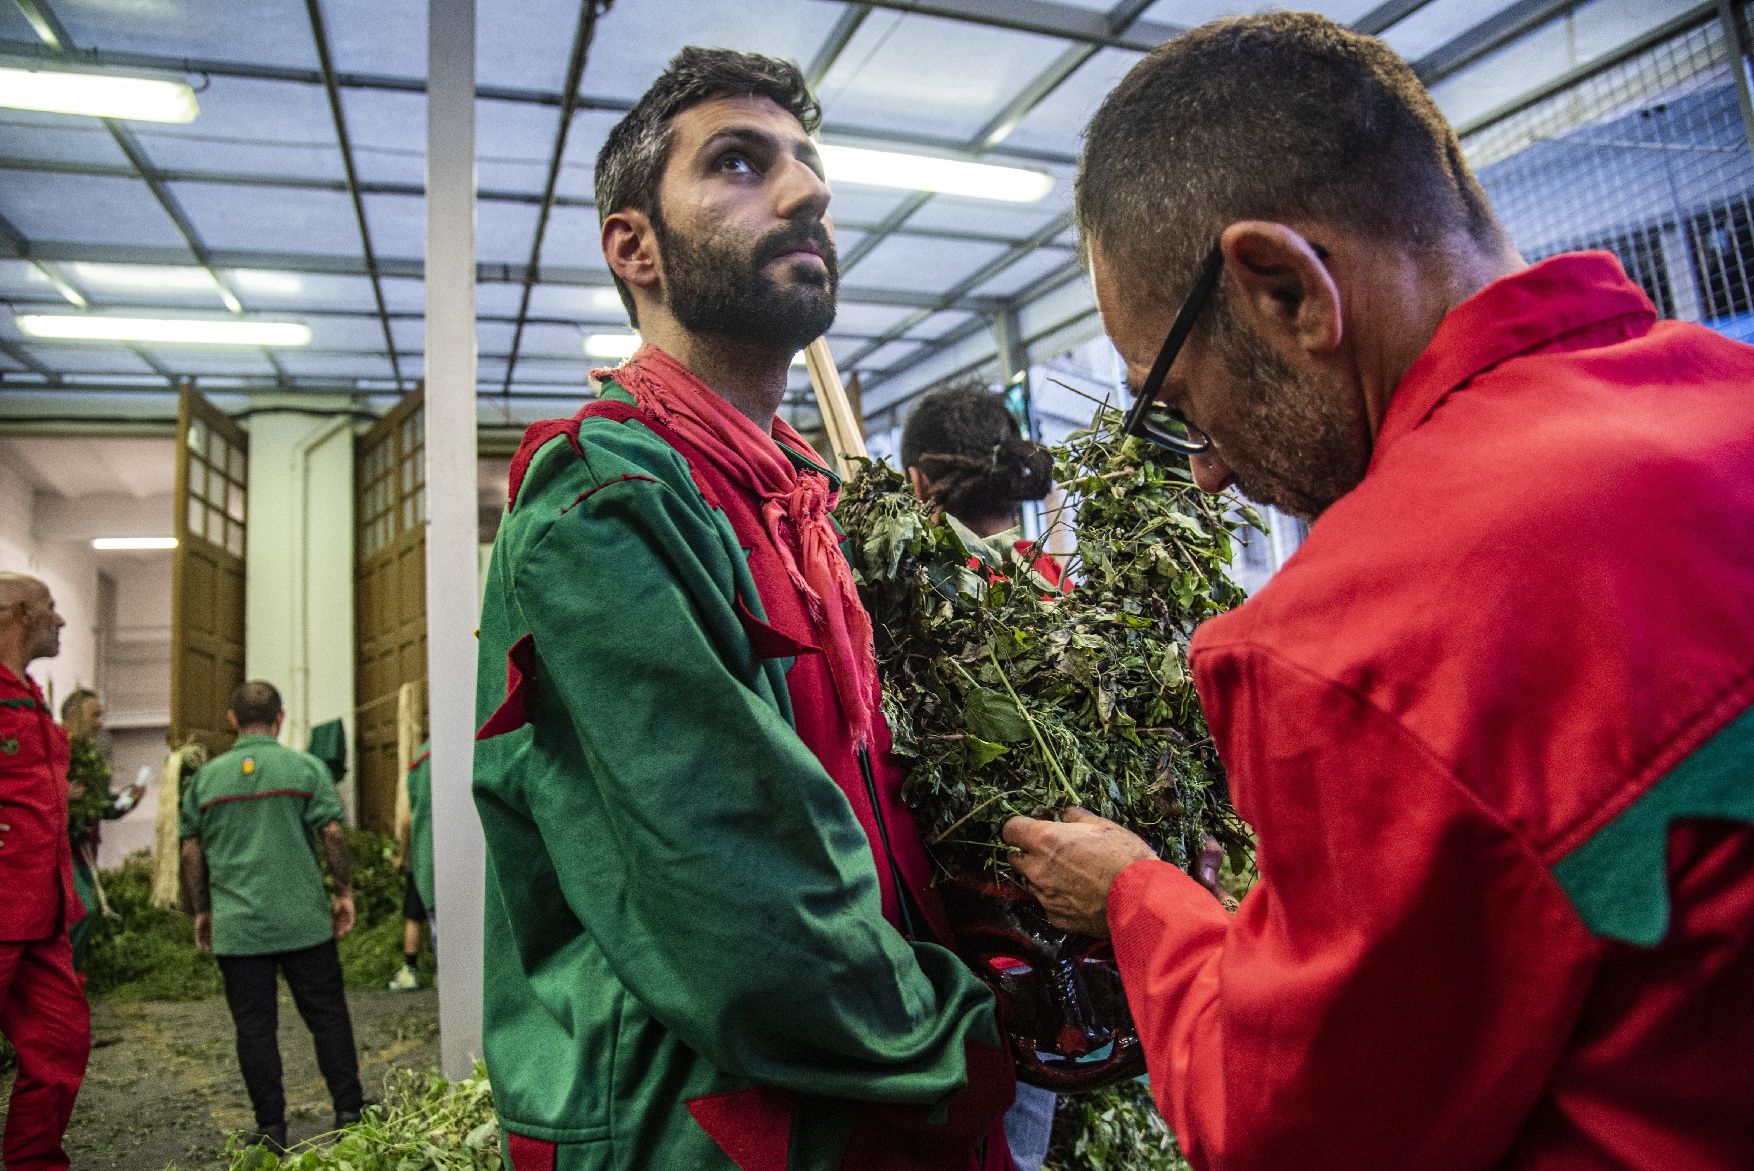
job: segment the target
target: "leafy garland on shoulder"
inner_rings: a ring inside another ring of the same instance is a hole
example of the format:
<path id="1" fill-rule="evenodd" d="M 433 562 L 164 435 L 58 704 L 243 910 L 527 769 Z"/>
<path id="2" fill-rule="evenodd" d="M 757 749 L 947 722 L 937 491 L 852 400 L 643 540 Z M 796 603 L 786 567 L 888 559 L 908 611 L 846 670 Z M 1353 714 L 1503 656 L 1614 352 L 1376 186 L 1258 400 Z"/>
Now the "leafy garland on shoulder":
<path id="1" fill-rule="evenodd" d="M 1146 836 L 1166 859 L 1185 867 L 1212 833 L 1237 857 L 1247 848 L 1187 670 L 1187 643 L 1197 624 L 1242 602 L 1244 594 L 1226 575 L 1236 532 L 1260 522 L 1250 508 L 1198 491 L 1185 464 L 1147 454 L 1142 443 L 1118 440 L 1119 413 L 1107 409 L 1056 452 L 1056 480 L 1078 507 L 1078 552 L 1068 571 L 1075 584 L 1068 594 L 1047 596 L 1025 563 L 971 569 L 971 553 L 953 529 L 909 491 L 901 475 L 883 463 L 868 463 L 844 488 L 837 511 L 860 589 L 873 620 L 886 714 L 906 776 L 904 792 L 935 859 L 948 869 L 998 869 L 1005 855 L 998 831 L 1012 814 L 1049 815 L 1076 803 Z"/>
<path id="2" fill-rule="evenodd" d="M 69 799 L 69 834 L 75 841 L 81 839 L 99 822 L 115 813 L 115 799 L 109 788 L 112 770 L 93 738 L 73 735 L 69 740 L 70 752 L 69 783 L 83 783 L 83 796 Z"/>

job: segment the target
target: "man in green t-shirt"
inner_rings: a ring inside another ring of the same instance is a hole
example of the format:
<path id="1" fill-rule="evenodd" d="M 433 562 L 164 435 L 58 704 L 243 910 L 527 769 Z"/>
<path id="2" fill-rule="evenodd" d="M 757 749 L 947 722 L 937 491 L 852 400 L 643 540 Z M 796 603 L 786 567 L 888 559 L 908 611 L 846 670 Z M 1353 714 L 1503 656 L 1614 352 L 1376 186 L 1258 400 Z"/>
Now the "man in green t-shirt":
<path id="1" fill-rule="evenodd" d="M 277 739 L 284 715 L 278 690 L 264 681 L 242 683 L 231 695 L 228 722 L 239 735 L 231 750 L 204 766 L 183 793 L 180 818 L 184 875 L 196 912 L 196 944 L 216 955 L 236 1028 L 238 1059 L 255 1114 L 257 1142 L 284 1149 L 286 1137 L 285 1104 L 278 1044 L 276 970 L 284 973 L 297 1008 L 313 1036 L 318 1064 L 329 1090 L 337 1128 L 358 1120 L 363 1102 L 356 1051 L 336 943 L 354 924 L 350 866 L 341 830 L 342 808 L 329 770 L 312 756 L 282 746 Z M 339 892 L 332 901 L 326 896 L 312 841 L 315 833 Z"/>

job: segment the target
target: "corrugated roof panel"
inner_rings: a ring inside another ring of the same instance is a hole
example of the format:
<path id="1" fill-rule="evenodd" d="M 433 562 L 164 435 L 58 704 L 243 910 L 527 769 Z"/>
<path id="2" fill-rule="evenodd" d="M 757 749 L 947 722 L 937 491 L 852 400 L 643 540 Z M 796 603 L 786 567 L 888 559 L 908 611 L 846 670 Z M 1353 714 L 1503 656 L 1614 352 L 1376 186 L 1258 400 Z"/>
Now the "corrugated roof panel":
<path id="1" fill-rule="evenodd" d="M 262 187 L 243 189 L 211 184 L 172 183 L 171 187 L 208 248 L 250 251 L 268 248 L 278 252 L 306 255 L 359 255 L 361 241 L 351 202 L 344 192 Z"/>
<path id="2" fill-rule="evenodd" d="M 31 242 L 53 241 L 86 244 L 113 244 L 182 247 L 185 241 L 144 182 L 132 178 L 94 177 L 59 174 L 19 173 L 8 175 L 0 188 L 0 214 Z"/>

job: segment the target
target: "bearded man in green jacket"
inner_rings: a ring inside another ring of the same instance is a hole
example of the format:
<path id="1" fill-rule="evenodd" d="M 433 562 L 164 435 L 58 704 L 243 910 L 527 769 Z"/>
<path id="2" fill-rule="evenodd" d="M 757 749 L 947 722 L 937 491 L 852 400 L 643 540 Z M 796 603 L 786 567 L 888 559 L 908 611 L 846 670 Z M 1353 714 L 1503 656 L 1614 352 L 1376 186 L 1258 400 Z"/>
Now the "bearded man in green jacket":
<path id="1" fill-rule="evenodd" d="M 838 274 L 825 181 L 812 137 L 820 113 L 795 65 L 729 51 L 686 49 L 610 135 L 597 162 L 597 202 L 605 257 L 645 346 L 620 368 L 596 372 L 603 395 L 573 418 L 535 425 L 513 463 L 509 513 L 497 539 L 482 619 L 474 788 L 487 839 L 485 1052 L 511 1164 L 519 1171 L 595 1168 L 713 1171 L 1003 1171 L 1011 1165 L 998 1124 L 1014 1086 L 988 990 L 952 953 L 922 847 L 904 805 L 879 701 L 870 630 L 830 517 L 839 481 L 778 413 L 792 357 L 831 325 Z"/>

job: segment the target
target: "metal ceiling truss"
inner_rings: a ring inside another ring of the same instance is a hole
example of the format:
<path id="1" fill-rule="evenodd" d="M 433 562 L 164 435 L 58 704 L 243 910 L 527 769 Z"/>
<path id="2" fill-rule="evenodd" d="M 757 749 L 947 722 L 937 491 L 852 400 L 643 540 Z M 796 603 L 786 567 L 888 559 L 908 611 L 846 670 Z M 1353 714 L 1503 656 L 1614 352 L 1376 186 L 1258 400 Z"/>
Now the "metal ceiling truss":
<path id="1" fill-rule="evenodd" d="M 965 150 L 978 156 L 990 153 L 1022 121 L 1099 50 L 1100 43 L 1086 41 L 1072 46 L 1032 80 L 963 145 Z M 961 297 L 1058 236 L 1070 226 L 1070 216 L 1060 216 L 1044 230 L 1015 245 L 954 288 L 946 297 Z M 877 231 L 863 240 L 842 263 L 843 272 L 855 265 L 929 201 L 930 193 L 916 193 L 895 209 Z M 1137 26 L 1140 17 L 1153 0 L 1122 0 L 1104 14 L 1077 9 L 1080 20 L 1094 21 L 1106 36 L 1115 36 Z M 874 342 L 851 355 L 846 364 L 853 368 L 881 347 Z M 918 322 L 911 321 L 893 331 L 897 337 Z"/>
<path id="2" fill-rule="evenodd" d="M 539 277 L 541 256 L 546 232 L 555 200 L 573 117 L 578 107 L 580 88 L 594 35 L 600 0 L 584 0 L 569 57 L 555 141 L 550 156 L 545 185 L 532 240 L 529 262 L 523 282 L 518 315 L 501 391 L 505 395 L 509 395 L 521 345 L 524 326 L 533 288 Z"/>
<path id="3" fill-rule="evenodd" d="M 153 172 L 165 183 L 271 188 L 347 193 L 346 180 L 306 176 L 237 173 L 156 167 Z M 0 172 L 11 171 L 89 177 L 138 178 L 134 168 L 117 164 L 51 159 L 13 158 L 0 158 Z M 1013 234 L 967 229 L 950 229 L 902 224 L 893 230 L 896 235 L 924 238 L 1015 245 L 1024 238 Z M 360 180 L 356 186 L 362 195 L 383 195 L 425 198 L 423 184 Z M 477 191 L 477 202 L 539 205 L 543 199 L 539 193 L 485 189 Z M 836 227 L 867 234 L 881 229 L 880 222 L 836 218 Z M 595 201 L 588 198 L 555 194 L 552 206 L 595 209 Z"/>
<path id="4" fill-rule="evenodd" d="M 1187 30 L 1185 26 L 1130 21 L 1118 29 L 1109 15 L 1074 5 L 1043 0 L 870 0 L 862 6 L 898 11 L 904 14 L 934 16 L 989 27 L 1041 35 L 1086 45 L 1096 49 L 1108 47 L 1147 51 Z M 1123 7 L 1149 8 L 1150 4 L 1128 4 Z"/>
<path id="5" fill-rule="evenodd" d="M 355 160 L 321 9 L 321 0 L 306 0 L 306 8 L 312 36 L 319 59 L 324 86 L 343 163 L 347 193 L 351 202 L 359 232 L 365 265 L 371 282 L 385 341 L 386 351 L 398 389 L 405 385 L 395 347 L 369 226 L 360 189 Z"/>
<path id="6" fill-rule="evenodd" d="M 239 250 L 214 250 L 208 254 L 218 268 L 268 270 L 314 275 L 369 276 L 361 260 L 355 257 Z M 153 246 L 109 245 L 40 241 L 30 244 L 31 256 L 42 261 L 185 266 L 188 258 L 182 250 Z M 842 285 L 838 299 L 843 303 L 915 309 L 938 304 L 940 296 L 929 292 Z M 602 269 L 550 265 L 541 272 L 541 284 L 605 290 L 614 286 Z M 528 270 L 520 265 L 483 262 L 477 265 L 477 282 L 484 284 L 522 283 Z M 378 258 L 378 273 L 385 278 L 424 279 L 424 265 L 420 259 Z M 971 296 L 951 308 L 989 314 L 1007 302 L 1004 298 Z"/>
<path id="7" fill-rule="evenodd" d="M 242 301 L 211 263 L 203 241 L 172 192 L 153 172 L 131 130 L 115 119 L 102 119 L 104 125 L 134 170 L 136 178 L 144 182 L 185 241 L 189 252 L 207 272 L 229 310 L 236 316 L 245 315 Z M 15 0 L 16 4 L 52 54 L 63 58 L 78 55 L 71 36 L 45 0 Z M 272 350 L 263 347 L 260 351 L 279 376 L 285 375 Z M 130 347 L 144 358 L 139 349 Z"/>
<path id="8" fill-rule="evenodd" d="M 1578 7 L 1585 0 L 1523 0 L 1458 34 L 1411 65 L 1426 86 L 1435 85 L 1524 34 Z M 952 330 L 909 358 L 906 363 L 880 371 L 861 371 L 866 395 L 904 373 L 906 369 L 944 352 L 980 332 L 984 323 L 969 322 Z M 1387 0 L 1352 23 L 1355 30 L 1376 36 L 1427 6 L 1433 0 Z M 1021 307 L 1081 276 L 1081 262 L 1075 255 L 1062 267 L 1045 275 L 1010 299 L 1010 303 Z M 920 387 L 895 401 L 870 406 L 871 412 L 894 412 L 929 387 Z M 856 364 L 876 349 L 872 347 L 853 356 L 849 364 Z M 992 360 L 987 359 L 958 372 L 958 377 Z M 1591 73 L 1613 62 L 1601 62 L 1586 68 Z M 1040 334 L 1044 337 L 1072 321 Z M 1093 304 L 1084 316 L 1096 313 Z M 1623 60 L 1624 51 L 1612 56 Z"/>
<path id="9" fill-rule="evenodd" d="M 325 86 L 322 71 L 204 58 L 178 57 L 172 55 L 95 50 L 74 52 L 69 56 L 85 65 Z M 948 153 L 962 150 L 958 140 L 939 136 L 828 121 L 822 126 L 825 136 L 879 144 L 901 145 Z M 426 87 L 423 79 L 366 73 L 337 71 L 334 77 L 339 88 L 425 95 Z M 564 92 L 515 87 L 484 85 L 477 88 L 478 99 L 557 108 L 564 102 Z M 1026 163 L 1073 165 L 1077 160 L 1075 154 L 1018 147 L 995 148 L 995 157 Z M 580 94 L 576 103 L 576 110 L 624 113 L 632 109 L 632 101 Z M 0 38 L 0 57 L 49 57 L 42 45 Z"/>
<path id="10" fill-rule="evenodd" d="M 329 55 L 317 0 L 306 0 L 322 68 L 315 70 L 145 53 L 79 51 L 42 0 L 15 0 L 49 48 L 0 39 L 0 53 L 64 56 L 86 63 L 319 85 L 329 94 L 347 174 L 346 181 L 153 169 L 123 130 L 116 136 L 133 168 L 42 160 L 0 160 L 0 169 L 138 177 L 149 185 L 229 301 L 236 301 L 216 270 L 222 267 L 371 276 L 391 362 L 396 360 L 389 322 L 419 313 L 391 313 L 382 296 L 381 278 L 422 276 L 419 260 L 379 258 L 372 253 L 362 194 L 422 195 L 421 184 L 363 183 L 357 176 L 339 99 L 341 88 L 425 93 L 425 79 L 336 70 Z M 845 9 L 806 69 L 812 85 L 821 83 L 874 10 L 935 17 L 1061 39 L 1069 45 L 1054 62 L 1028 82 L 979 132 L 965 140 L 826 121 L 825 137 L 1017 164 L 1076 165 L 1076 155 L 1004 144 L 1005 137 L 1103 47 L 1145 52 L 1184 30 L 1176 25 L 1141 21 L 1152 0 L 1124 0 L 1104 13 L 1054 0 L 839 0 Z M 995 315 L 1016 310 L 1081 278 L 1080 260 L 1057 239 L 1072 225 L 1065 215 L 1025 239 L 1002 233 L 922 228 L 907 222 L 932 196 L 915 193 L 877 223 L 840 222 L 865 236 L 842 260 L 843 274 L 893 235 L 1002 244 L 1006 251 L 943 295 L 842 286 L 842 302 L 909 308 L 908 319 L 864 344 L 844 365 L 854 367 L 938 311 L 959 310 L 978 315 L 928 343 L 902 366 L 861 371 L 867 394 L 911 368 L 991 328 Z M 348 191 L 359 223 L 366 259 L 206 250 L 165 186 L 168 181 Z M 572 114 L 580 110 L 627 111 L 632 102 L 581 95 L 582 56 L 597 3 L 586 3 L 564 92 L 505 86 L 480 86 L 479 98 L 561 108 L 562 116 L 544 193 L 483 191 L 482 202 L 535 203 L 542 209 L 529 265 L 478 264 L 478 281 L 523 286 L 510 363 L 516 363 L 524 325 L 553 322 L 527 313 L 534 283 L 595 288 L 611 287 L 600 269 L 541 267 L 540 255 L 547 219 L 554 206 L 591 206 L 590 200 L 558 195 L 555 188 Z M 1578 6 L 1583 0 L 1522 0 L 1459 34 L 1412 64 L 1427 85 L 1433 85 L 1511 41 Z M 69 260 L 187 264 L 177 250 L 27 241 L 0 230 L 0 245 L 63 281 L 51 266 Z M 1043 247 L 1067 253 L 1066 261 L 1010 297 L 976 296 L 972 290 Z M 1359 31 L 1378 35 L 1426 7 L 1432 0 L 1385 0 L 1352 24 Z M 19 346 L 5 343 L 0 351 L 45 377 L 54 375 Z M 873 413 L 898 411 L 917 391 L 885 404 L 870 403 Z M 1044 338 L 1076 319 L 1037 333 Z M 509 365 L 502 392 L 509 391 L 513 374 Z"/>

